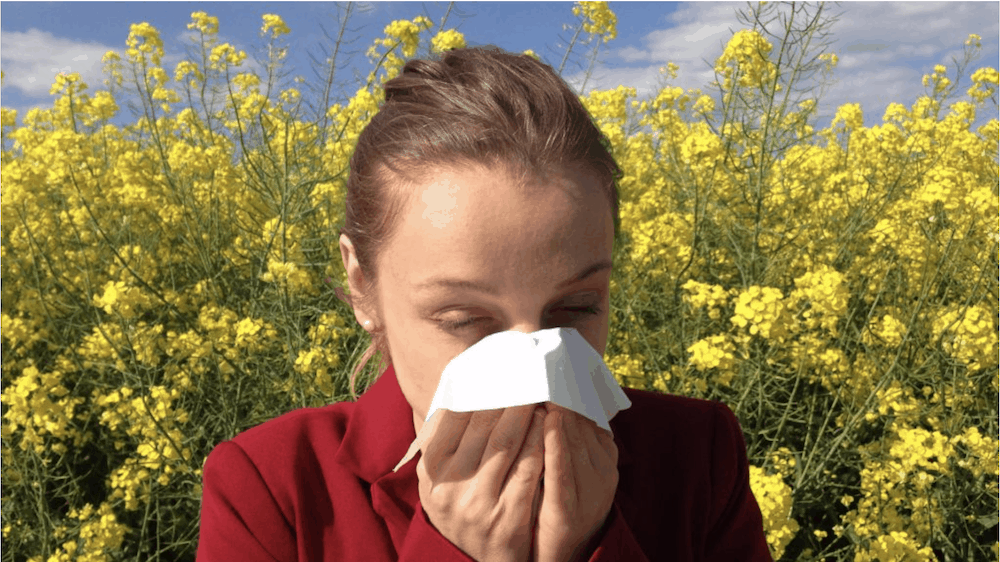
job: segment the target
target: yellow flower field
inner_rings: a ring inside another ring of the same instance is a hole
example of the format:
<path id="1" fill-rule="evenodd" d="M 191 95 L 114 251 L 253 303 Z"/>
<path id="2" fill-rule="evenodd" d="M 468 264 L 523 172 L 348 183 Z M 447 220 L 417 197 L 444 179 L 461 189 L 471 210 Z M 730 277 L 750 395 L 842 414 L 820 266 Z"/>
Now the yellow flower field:
<path id="1" fill-rule="evenodd" d="M 928 93 L 910 105 L 891 104 L 880 124 L 865 128 L 859 105 L 843 105 L 826 128 L 815 122 L 817 99 L 797 99 L 789 54 L 803 45 L 771 42 L 757 28 L 738 31 L 717 60 L 712 94 L 665 86 L 647 100 L 628 87 L 593 92 L 581 98 L 609 140 L 621 169 L 621 237 L 617 242 L 607 363 L 625 386 L 723 401 L 734 410 L 745 432 L 753 485 L 775 560 L 893 561 L 998 559 L 998 204 L 998 119 L 972 130 L 976 115 L 997 113 L 998 70 L 980 67 L 960 92 L 938 65 L 923 80 Z M 260 31 L 268 56 L 263 76 L 248 69 L 247 54 L 218 40 L 218 19 L 199 11 L 191 17 L 193 58 L 164 69 L 160 33 L 147 23 L 132 25 L 124 57 L 108 54 L 104 88 L 96 90 L 74 74 L 56 77 L 53 108 L 21 115 L 2 108 L 2 316 L 2 520 L 4 561 L 191 560 L 197 546 L 201 467 L 213 445 L 289 410 L 353 399 L 348 375 L 369 340 L 333 288 L 347 285 L 337 244 L 349 156 L 355 141 L 383 98 L 380 85 L 398 73 L 407 57 L 465 46 L 463 34 L 422 17 L 390 23 L 367 53 L 372 73 L 351 99 L 310 99 L 278 78 L 293 33 L 278 15 L 265 15 Z M 604 2 L 574 4 L 577 46 L 602 44 L 616 37 L 616 17 Z M 125 128 L 110 123 L 129 99 L 140 115 Z M 818 52 L 814 69 L 833 73 L 837 55 Z M 967 64 L 979 50 L 977 35 L 965 41 Z"/>

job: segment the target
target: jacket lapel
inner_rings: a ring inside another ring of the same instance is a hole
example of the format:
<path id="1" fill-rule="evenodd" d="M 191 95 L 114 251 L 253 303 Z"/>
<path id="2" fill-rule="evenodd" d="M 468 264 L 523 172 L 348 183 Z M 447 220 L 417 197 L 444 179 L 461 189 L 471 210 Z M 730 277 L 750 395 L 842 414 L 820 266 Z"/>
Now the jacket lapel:
<path id="1" fill-rule="evenodd" d="M 400 388 L 393 367 L 389 366 L 377 380 L 357 401 L 350 418 L 345 435 L 335 458 L 336 462 L 347 468 L 370 486 L 373 510 L 384 519 L 397 552 L 402 545 L 419 498 L 415 468 L 419 455 L 393 474 L 392 469 L 405 454 L 410 444 L 415 438 L 411 408 Z"/>

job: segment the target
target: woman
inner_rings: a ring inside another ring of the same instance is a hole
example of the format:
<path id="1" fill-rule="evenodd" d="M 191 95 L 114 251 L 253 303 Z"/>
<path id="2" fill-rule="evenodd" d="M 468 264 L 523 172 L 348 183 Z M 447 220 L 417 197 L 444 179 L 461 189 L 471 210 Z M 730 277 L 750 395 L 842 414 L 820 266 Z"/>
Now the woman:
<path id="1" fill-rule="evenodd" d="M 444 367 L 451 359 L 490 333 L 507 330 L 527 332 L 562 326 L 574 328 L 602 355 L 606 347 L 613 247 L 619 231 L 617 165 L 581 103 L 551 68 L 531 58 L 486 48 L 454 50 L 436 61 L 412 60 L 386 87 L 386 102 L 361 135 L 350 163 L 345 223 L 339 242 L 356 319 L 374 337 L 361 365 L 378 349 L 389 366 L 359 401 L 291 412 L 219 444 L 206 460 L 198 561 L 304 560 L 566 561 L 589 560 L 770 560 L 758 507 L 750 491 L 745 447 L 736 417 L 723 404 L 627 389 L 632 406 L 611 420 L 613 437 L 588 419 L 549 403 L 470 413 L 440 412 L 423 452 L 394 473 L 392 469 L 419 432 Z"/>

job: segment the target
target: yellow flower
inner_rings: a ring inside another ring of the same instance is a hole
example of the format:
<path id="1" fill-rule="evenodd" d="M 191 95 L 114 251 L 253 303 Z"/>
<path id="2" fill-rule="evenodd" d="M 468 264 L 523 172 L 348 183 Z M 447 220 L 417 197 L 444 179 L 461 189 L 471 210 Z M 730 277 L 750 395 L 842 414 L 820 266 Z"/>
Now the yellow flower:
<path id="1" fill-rule="evenodd" d="M 893 348 L 897 347 L 901 344 L 906 333 L 906 325 L 889 314 L 885 314 L 879 319 L 872 321 L 866 331 L 863 335 L 864 341 L 870 345 L 876 342 L 871 336 L 873 335 L 886 345 Z"/>
<path id="2" fill-rule="evenodd" d="M 839 61 L 839 57 L 834 53 L 824 53 L 820 55 L 819 54 L 818 59 L 827 62 L 826 71 L 832 71 L 833 68 L 836 67 Z"/>
<path id="3" fill-rule="evenodd" d="M 128 46 L 126 53 L 131 61 L 138 62 L 146 55 L 150 55 L 150 61 L 153 65 L 158 66 L 163 55 L 163 43 L 160 37 L 158 30 L 147 22 L 131 25 L 129 34 L 126 42 Z"/>
<path id="4" fill-rule="evenodd" d="M 838 333 L 837 328 L 837 321 L 846 314 L 849 297 L 846 279 L 842 273 L 825 265 L 821 265 L 794 280 L 796 287 L 791 296 L 792 300 L 806 300 L 809 308 L 803 312 L 807 328 L 821 327 L 831 332 L 835 337 Z"/>
<path id="5" fill-rule="evenodd" d="M 463 34 L 453 29 L 440 31 L 431 41 L 433 51 L 438 53 L 450 50 L 465 48 L 466 42 Z"/>
<path id="6" fill-rule="evenodd" d="M 689 361 L 700 371 L 706 371 L 713 368 L 720 370 L 720 383 L 728 387 L 733 374 L 731 370 L 735 362 L 735 348 L 732 342 L 724 335 L 715 335 L 700 340 L 691 345 L 686 351 L 691 354 Z"/>
<path id="7" fill-rule="evenodd" d="M 273 38 L 290 33 L 290 28 L 288 27 L 280 16 L 273 14 L 264 14 L 262 18 L 264 23 L 261 28 L 261 34 L 266 35 L 270 31 Z"/>
<path id="8" fill-rule="evenodd" d="M 839 107 L 831 125 L 835 126 L 842 121 L 847 129 L 854 130 L 860 129 L 864 123 L 863 115 L 860 104 L 856 103 L 849 103 Z"/>
<path id="9" fill-rule="evenodd" d="M 720 57 L 716 60 L 715 67 L 716 72 L 724 77 L 723 89 L 731 90 L 734 74 L 739 77 L 740 84 L 746 87 L 759 87 L 772 82 L 776 78 L 777 68 L 768 57 L 773 48 L 770 42 L 756 31 L 748 30 L 739 30 L 730 40 Z"/>
<path id="10" fill-rule="evenodd" d="M 175 68 L 174 77 L 175 81 L 182 82 L 187 75 L 191 74 L 202 80 L 204 79 L 199 69 L 193 62 L 185 60 L 178 63 Z"/>
<path id="11" fill-rule="evenodd" d="M 225 66 L 224 62 L 234 66 L 240 66 L 247 56 L 244 51 L 237 51 L 234 47 L 227 43 L 214 46 L 209 55 L 209 60 L 213 69 L 222 70 Z"/>
<path id="12" fill-rule="evenodd" d="M 214 35 L 218 33 L 218 18 L 216 17 L 208 16 L 204 11 L 198 11 L 191 14 L 192 22 L 187 25 L 187 29 L 198 29 L 202 34 L 209 35 Z"/>
<path id="13" fill-rule="evenodd" d="M 792 503 L 792 490 L 783 480 L 780 475 L 767 475 L 763 469 L 756 466 L 750 465 L 749 469 L 751 490 L 760 508 L 764 524 L 764 530 L 772 557 L 777 561 L 784 553 L 785 549 L 797 533 L 800 527 L 797 521 L 791 517 Z"/>
<path id="14" fill-rule="evenodd" d="M 773 337 L 779 341 L 783 341 L 784 336 L 787 332 L 788 319 L 781 290 L 769 287 L 761 287 L 755 285 L 740 294 L 737 299 L 731 322 L 741 328 L 749 326 L 750 335 L 759 335 L 764 338 L 769 338 Z"/>
<path id="15" fill-rule="evenodd" d="M 998 85 L 1000 85 L 1000 73 L 994 68 L 985 67 L 977 70 L 972 74 L 971 79 L 973 84 L 966 93 L 979 103 L 983 103 L 987 99 L 995 95 Z"/>
<path id="16" fill-rule="evenodd" d="M 605 357 L 606 364 L 621 386 L 633 388 L 645 388 L 645 382 L 646 376 L 643 367 L 643 357 L 638 355 L 634 356 L 627 354 L 620 354 L 613 357 Z"/>
<path id="17" fill-rule="evenodd" d="M 950 306 L 933 324 L 934 334 L 943 340 L 943 347 L 951 356 L 967 364 L 970 369 L 977 370 L 995 361 L 997 353 L 1000 352 L 1000 342 L 995 320 L 996 315 L 991 313 L 984 304 L 964 309 Z"/>
<path id="18" fill-rule="evenodd" d="M 613 11 L 609 8 L 606 1 L 580 1 L 574 3 L 573 14 L 578 17 L 582 18 L 584 31 L 601 37 L 604 44 L 617 37 L 617 18 Z"/>

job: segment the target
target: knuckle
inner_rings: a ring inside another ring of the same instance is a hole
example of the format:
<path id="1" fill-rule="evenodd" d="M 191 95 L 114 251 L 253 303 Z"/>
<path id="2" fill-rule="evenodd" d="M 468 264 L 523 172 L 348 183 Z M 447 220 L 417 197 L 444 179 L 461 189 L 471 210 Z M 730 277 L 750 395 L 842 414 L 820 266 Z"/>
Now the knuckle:
<path id="1" fill-rule="evenodd" d="M 536 451 L 522 456 L 516 464 L 512 473 L 512 478 L 518 481 L 532 481 L 537 479 L 543 470 L 544 464 L 544 459 L 541 451 Z"/>
<path id="2" fill-rule="evenodd" d="M 516 424 L 506 423 L 508 424 L 499 424 L 493 429 L 488 442 L 489 449 L 502 452 L 511 450 L 518 446 L 521 435 Z"/>
<path id="3" fill-rule="evenodd" d="M 444 469 L 446 459 L 442 458 L 439 451 L 433 451 L 422 457 L 417 466 L 417 472 L 418 478 L 429 479 L 435 479 L 440 476 Z"/>
<path id="4" fill-rule="evenodd" d="M 488 430 L 494 426 L 500 417 L 502 410 L 485 410 L 473 412 L 469 424 L 472 429 L 479 431 L 483 431 Z"/>
<path id="5" fill-rule="evenodd" d="M 468 527 L 474 527 L 482 522 L 483 517 L 487 510 L 484 500 L 480 495 L 470 490 L 466 490 L 461 496 L 457 507 L 459 507 L 458 516 L 462 520 L 462 524 Z"/>
<path id="6" fill-rule="evenodd" d="M 445 444 L 439 439 L 432 439 L 431 441 L 424 444 L 421 451 L 421 463 L 426 465 L 426 470 L 430 471 L 439 466 L 446 455 L 446 451 Z"/>

